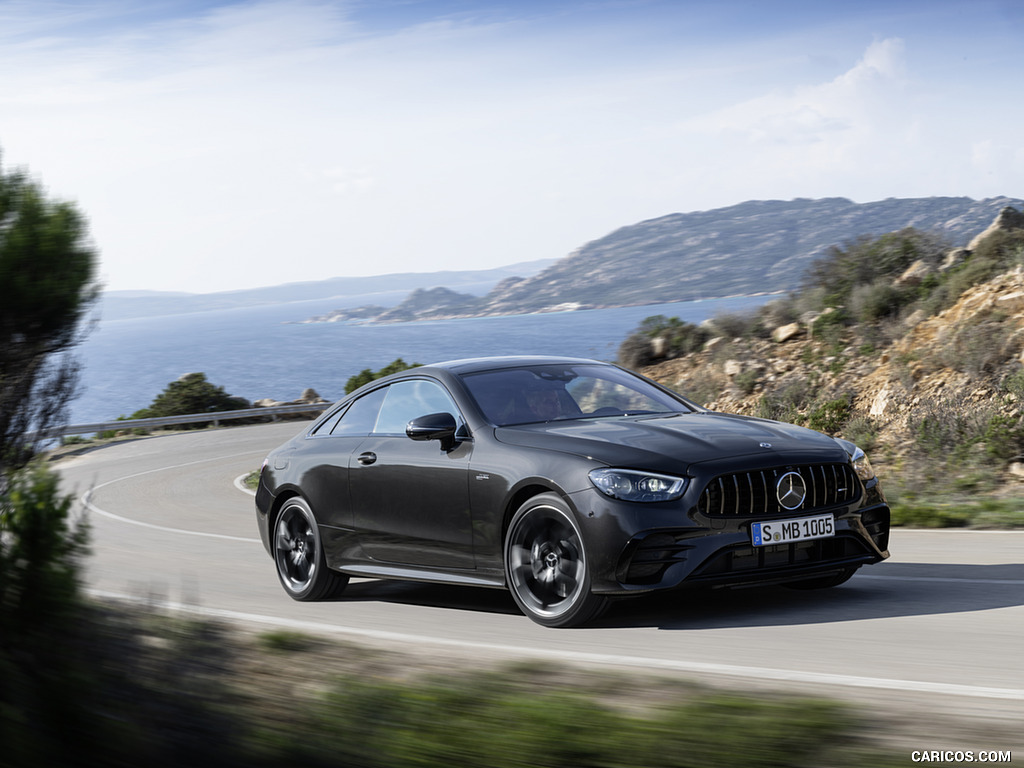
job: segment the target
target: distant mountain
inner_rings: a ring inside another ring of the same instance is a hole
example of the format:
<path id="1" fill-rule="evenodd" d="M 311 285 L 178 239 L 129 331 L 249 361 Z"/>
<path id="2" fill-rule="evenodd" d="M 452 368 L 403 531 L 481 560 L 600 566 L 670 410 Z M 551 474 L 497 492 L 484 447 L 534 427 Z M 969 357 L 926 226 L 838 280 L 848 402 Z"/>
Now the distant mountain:
<path id="1" fill-rule="evenodd" d="M 553 258 L 481 270 L 447 271 L 415 273 L 400 273 L 361 277 L 340 277 L 319 281 L 289 283 L 270 287 L 204 294 L 178 293 L 150 291 L 114 291 L 103 293 L 100 309 L 102 320 L 115 320 L 267 305 L 292 303 L 337 298 L 339 307 L 351 307 L 364 302 L 369 295 L 382 305 L 395 305 L 410 291 L 441 286 L 454 286 L 472 295 L 483 295 L 511 276 L 534 275 L 553 263 Z"/>
<path id="2" fill-rule="evenodd" d="M 798 286 L 808 265 L 834 245 L 842 246 L 861 236 L 877 236 L 907 227 L 938 233 L 948 239 L 951 246 L 962 246 L 986 227 L 1005 206 L 1024 207 L 1022 200 L 1002 197 L 977 201 L 967 198 L 936 198 L 896 199 L 860 204 L 841 198 L 784 201 L 753 201 L 711 211 L 670 215 L 621 228 L 584 246 L 538 274 L 485 296 L 487 313 L 535 311 L 570 302 L 598 306 L 646 304 L 789 290 Z"/>
<path id="3" fill-rule="evenodd" d="M 953 248 L 962 246 L 992 221 L 1005 206 L 1024 210 L 1024 201 L 1003 197 L 975 201 L 969 198 L 932 197 L 888 200 L 861 204 L 842 198 L 753 201 L 709 211 L 673 214 L 623 227 L 587 244 L 533 276 L 508 277 L 479 299 L 437 292 L 435 306 L 429 306 L 432 295 L 419 292 L 375 319 L 381 322 L 507 314 L 676 302 L 704 298 L 790 291 L 798 287 L 809 264 L 826 253 L 831 246 L 844 246 L 862 236 L 877 236 L 909 227 L 940 234 Z"/>

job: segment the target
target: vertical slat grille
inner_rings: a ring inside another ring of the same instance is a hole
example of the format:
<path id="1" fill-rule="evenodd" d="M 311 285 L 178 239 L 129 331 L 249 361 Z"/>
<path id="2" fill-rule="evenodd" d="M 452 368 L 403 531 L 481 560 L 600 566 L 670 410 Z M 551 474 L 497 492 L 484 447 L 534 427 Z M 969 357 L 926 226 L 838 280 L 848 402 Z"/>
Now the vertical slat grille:
<path id="1" fill-rule="evenodd" d="M 851 468 L 843 463 L 786 467 L 731 474 L 717 477 L 708 484 L 698 501 L 698 510 L 705 515 L 720 517 L 745 517 L 782 514 L 792 514 L 854 501 L 859 497 L 860 486 Z M 780 503 L 777 491 L 779 480 L 790 472 L 798 474 L 803 482 L 805 494 L 803 503 L 790 509 Z"/>

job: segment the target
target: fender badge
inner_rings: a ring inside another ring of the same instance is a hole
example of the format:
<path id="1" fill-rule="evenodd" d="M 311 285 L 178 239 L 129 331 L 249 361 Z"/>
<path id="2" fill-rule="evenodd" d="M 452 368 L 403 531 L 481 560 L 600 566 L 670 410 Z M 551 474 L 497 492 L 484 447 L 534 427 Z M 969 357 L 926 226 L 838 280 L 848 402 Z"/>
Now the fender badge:
<path id="1" fill-rule="evenodd" d="M 760 442 L 760 447 L 767 449 L 768 449 L 772 448 L 772 444 L 767 442 Z"/>

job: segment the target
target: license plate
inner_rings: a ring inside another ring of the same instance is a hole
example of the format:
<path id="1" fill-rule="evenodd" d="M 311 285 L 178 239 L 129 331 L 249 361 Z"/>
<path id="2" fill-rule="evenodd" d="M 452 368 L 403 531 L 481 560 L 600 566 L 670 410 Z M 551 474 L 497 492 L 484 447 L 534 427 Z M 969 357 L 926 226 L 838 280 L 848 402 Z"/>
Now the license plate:
<path id="1" fill-rule="evenodd" d="M 751 524 L 751 533 L 753 546 L 765 546 L 834 536 L 835 530 L 833 513 L 794 519 L 757 523 Z"/>

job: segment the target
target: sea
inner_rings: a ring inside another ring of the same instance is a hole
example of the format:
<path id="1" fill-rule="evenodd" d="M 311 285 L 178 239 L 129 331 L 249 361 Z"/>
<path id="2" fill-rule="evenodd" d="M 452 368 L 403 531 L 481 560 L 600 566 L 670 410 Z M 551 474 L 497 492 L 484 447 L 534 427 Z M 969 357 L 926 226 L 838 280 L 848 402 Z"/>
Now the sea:
<path id="1" fill-rule="evenodd" d="M 70 405 L 69 424 L 92 424 L 127 416 L 149 405 L 166 386 L 186 373 L 205 372 L 207 379 L 230 394 L 253 401 L 265 398 L 284 401 L 296 399 L 308 387 L 330 402 L 342 398 L 347 379 L 365 369 L 377 370 L 398 358 L 419 364 L 490 355 L 564 355 L 614 361 L 619 345 L 647 317 L 660 314 L 696 324 L 720 314 L 743 312 L 765 303 L 770 296 L 748 296 L 654 305 L 520 315 L 383 324 L 311 323 L 303 321 L 338 308 L 330 299 L 139 318 L 98 321 L 76 352 L 83 366 L 80 396 Z"/>

